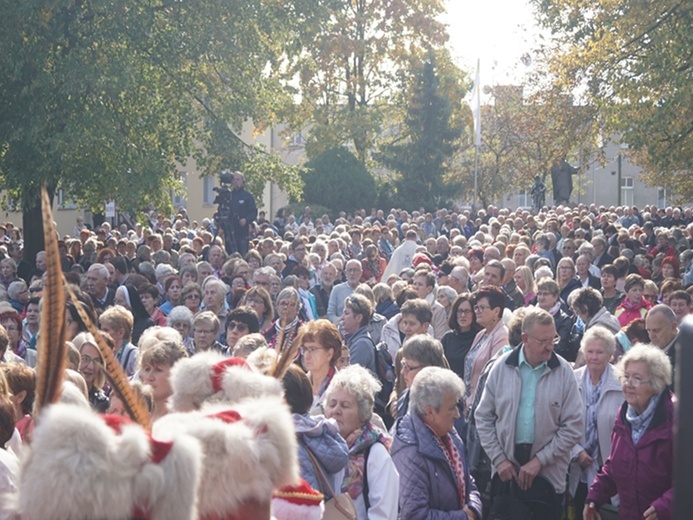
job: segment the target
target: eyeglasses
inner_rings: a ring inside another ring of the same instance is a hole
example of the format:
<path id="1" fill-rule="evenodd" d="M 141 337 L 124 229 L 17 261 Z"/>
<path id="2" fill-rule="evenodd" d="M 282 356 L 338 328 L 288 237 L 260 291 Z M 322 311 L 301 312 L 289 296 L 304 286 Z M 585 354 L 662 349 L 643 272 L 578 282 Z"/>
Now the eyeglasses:
<path id="1" fill-rule="evenodd" d="M 401 362 L 401 367 L 402 371 L 408 372 L 415 371 L 422 368 L 422 366 L 412 366 L 407 363 L 404 361 Z"/>
<path id="2" fill-rule="evenodd" d="M 187 300 L 200 299 L 200 295 L 196 294 L 188 294 L 187 296 L 186 294 L 185 300 Z"/>
<path id="3" fill-rule="evenodd" d="M 458 308 L 457 313 L 459 315 L 469 315 L 473 314 L 473 310 L 472 309 L 468 309 Z"/>
<path id="4" fill-rule="evenodd" d="M 281 300 L 283 301 L 278 302 L 277 306 L 280 307 L 295 308 L 297 307 L 297 303 L 296 302 L 292 302 L 285 300 Z"/>
<path id="5" fill-rule="evenodd" d="M 622 385 L 628 385 L 637 388 L 643 385 L 647 384 L 651 382 L 650 380 L 643 380 L 637 377 L 630 377 L 623 375 L 618 378 Z"/>
<path id="6" fill-rule="evenodd" d="M 98 358 L 93 358 L 87 355 L 82 355 L 81 361 L 81 365 L 85 367 L 91 364 L 95 365 L 96 366 L 100 365 L 100 359 Z"/>
<path id="7" fill-rule="evenodd" d="M 482 305 L 475 305 L 473 309 L 475 313 L 481 313 L 491 308 L 490 306 Z"/>
<path id="8" fill-rule="evenodd" d="M 552 294 L 552 293 L 545 291 L 539 291 L 538 293 L 537 291 L 537 296 L 541 296 L 542 297 L 547 296 L 551 296 Z"/>
<path id="9" fill-rule="evenodd" d="M 560 340 L 560 337 L 557 335 L 550 339 L 546 339 L 542 340 L 528 334 L 528 337 L 532 338 L 535 342 L 537 342 L 540 346 L 545 347 L 554 343 Z"/>
<path id="10" fill-rule="evenodd" d="M 248 325 L 244 323 L 232 321 L 227 323 L 226 328 L 228 330 L 232 330 L 236 329 L 240 332 L 244 332 L 248 330 Z"/>
<path id="11" fill-rule="evenodd" d="M 312 356 L 316 351 L 323 350 L 327 350 L 323 347 L 305 347 L 301 346 L 299 350 L 300 350 L 301 355 L 311 354 Z"/>
<path id="12" fill-rule="evenodd" d="M 257 305 L 264 304 L 264 302 L 262 299 L 250 297 L 245 299 L 247 304 L 252 304 Z"/>

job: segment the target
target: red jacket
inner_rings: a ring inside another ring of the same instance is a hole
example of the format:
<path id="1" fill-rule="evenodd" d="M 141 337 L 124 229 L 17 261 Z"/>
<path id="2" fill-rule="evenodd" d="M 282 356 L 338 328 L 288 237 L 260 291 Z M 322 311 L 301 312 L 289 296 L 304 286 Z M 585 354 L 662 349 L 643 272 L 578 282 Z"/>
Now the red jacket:
<path id="1" fill-rule="evenodd" d="M 630 424 L 625 419 L 627 404 L 623 404 L 616 419 L 612 435 L 612 444 L 611 453 L 589 490 L 587 500 L 595 502 L 598 507 L 605 504 L 610 497 L 618 493 L 620 499 L 619 512 L 619 520 L 642 520 L 643 514 L 650 506 L 654 506 L 659 520 L 671 520 L 673 497 L 673 471 L 674 419 L 673 394 L 666 390 L 657 406 L 651 423 L 636 445 L 632 443 Z"/>

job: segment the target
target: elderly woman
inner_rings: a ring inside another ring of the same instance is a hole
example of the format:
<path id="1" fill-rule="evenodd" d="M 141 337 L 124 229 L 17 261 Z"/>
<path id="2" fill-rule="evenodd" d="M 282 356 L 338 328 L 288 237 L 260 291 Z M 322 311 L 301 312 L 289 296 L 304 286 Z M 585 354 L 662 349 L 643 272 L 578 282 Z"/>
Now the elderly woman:
<path id="1" fill-rule="evenodd" d="M 622 405 L 617 415 L 611 437 L 612 442 L 610 455 L 589 489 L 583 513 L 585 520 L 599 519 L 598 509 L 615 494 L 619 494 L 619 519 L 624 520 L 647 520 L 671 518 L 673 506 L 673 464 L 674 414 L 673 395 L 667 388 L 671 383 L 671 364 L 666 354 L 660 349 L 651 345 L 636 345 L 625 354 L 619 364 L 621 374 L 620 378 L 626 402 Z"/>
<path id="2" fill-rule="evenodd" d="M 575 264 L 571 258 L 563 257 L 558 263 L 556 270 L 556 281 L 559 287 L 559 294 L 560 298 L 563 302 L 567 302 L 570 293 L 582 286 L 580 282 L 576 277 L 576 269 Z"/>
<path id="3" fill-rule="evenodd" d="M 204 310 L 214 313 L 218 318 L 220 325 L 219 335 L 225 330 L 225 323 L 228 313 L 228 309 L 226 300 L 227 288 L 226 284 L 220 280 L 213 278 L 205 280 L 203 287 L 204 294 L 203 296 Z"/>
<path id="4" fill-rule="evenodd" d="M 535 279 L 532 271 L 527 265 L 522 265 L 516 268 L 513 278 L 518 288 L 522 292 L 524 299 L 524 305 L 528 306 L 536 296 L 537 289 Z"/>
<path id="5" fill-rule="evenodd" d="M 228 350 L 216 339 L 219 334 L 220 324 L 218 318 L 213 312 L 207 311 L 203 311 L 193 318 L 193 353 L 203 352 L 211 349 L 225 354 Z"/>
<path id="6" fill-rule="evenodd" d="M 321 415 L 311 416 L 309 411 L 313 405 L 313 392 L 311 388 L 311 383 L 301 368 L 296 365 L 291 365 L 282 379 L 284 390 L 285 398 L 292 412 L 297 437 L 299 442 L 298 451 L 301 477 L 305 479 L 314 489 L 319 490 L 325 497 L 326 501 L 333 497 L 320 475 L 324 475 L 333 491 L 341 489 L 343 471 L 349 461 L 348 449 L 345 441 L 340 435 L 335 421 L 326 419 Z"/>
<path id="7" fill-rule="evenodd" d="M 446 319 L 449 320 L 451 313 L 452 305 L 455 300 L 457 296 L 457 292 L 452 287 L 446 286 L 439 287 L 436 295 L 436 299 L 441 305 L 445 310 L 446 315 Z"/>
<path id="8" fill-rule="evenodd" d="M 299 318 L 299 314 L 301 306 L 300 297 L 296 289 L 292 287 L 286 287 L 279 292 L 276 305 L 278 317 L 272 325 L 264 334 L 270 348 L 274 348 L 279 353 L 289 346 L 295 340 L 298 330 L 302 323 Z"/>
<path id="9" fill-rule="evenodd" d="M 187 357 L 187 353 L 182 341 L 178 332 L 171 328 L 155 326 L 149 329 L 143 334 L 140 344 L 139 371 L 139 379 L 152 388 L 153 400 L 152 423 L 169 412 L 167 402 L 172 393 L 169 377 L 171 369 L 178 360 Z"/>
<path id="10" fill-rule="evenodd" d="M 391 441 L 389 437 L 373 425 L 372 418 L 375 395 L 380 389 L 380 385 L 373 375 L 361 366 L 353 365 L 341 371 L 334 377 L 326 392 L 325 407 L 326 417 L 336 420 L 340 434 L 346 441 L 349 451 L 349 462 L 345 471 L 341 491 L 349 493 L 354 502 L 359 520 L 395 520 L 398 516 L 398 499 L 399 477 L 389 453 Z"/>
<path id="11" fill-rule="evenodd" d="M 503 323 L 502 317 L 505 307 L 505 294 L 497 287 L 490 286 L 481 289 L 477 292 L 474 310 L 477 322 L 483 328 L 475 337 L 471 347 L 465 358 L 464 373 L 464 380 L 466 388 L 464 412 L 471 406 L 478 380 L 483 368 L 490 359 L 508 343 L 508 329 Z"/>
<path id="12" fill-rule="evenodd" d="M 105 382 L 105 376 L 102 368 L 104 365 L 104 359 L 93 335 L 86 332 L 81 332 L 71 341 L 81 354 L 81 359 L 79 367 L 79 372 L 85 380 L 87 386 L 89 402 L 94 410 L 100 413 L 104 413 L 108 410 L 109 404 L 109 400 L 104 391 Z M 102 338 L 108 337 L 105 333 Z"/>
<path id="13" fill-rule="evenodd" d="M 326 390 L 337 372 L 336 363 L 341 355 L 342 339 L 336 326 L 326 319 L 308 322 L 302 326 L 296 341 L 299 342 L 303 365 L 312 388 L 313 401 L 310 411 L 312 415 L 324 413 L 323 405 Z"/>
<path id="14" fill-rule="evenodd" d="M 639 274 L 629 274 L 626 278 L 624 290 L 626 295 L 621 304 L 617 307 L 614 315 L 618 320 L 622 328 L 627 326 L 630 322 L 640 318 L 644 318 L 651 306 L 649 302 L 643 297 L 644 284 L 644 280 Z"/>
<path id="15" fill-rule="evenodd" d="M 454 300 L 448 322 L 451 330 L 445 333 L 441 340 L 445 355 L 449 363 L 450 367 L 459 377 L 464 378 L 464 368 L 466 356 L 472 346 L 474 339 L 482 327 L 477 323 L 475 314 L 473 309 L 474 303 L 472 295 L 468 293 L 462 293 Z"/>
<path id="16" fill-rule="evenodd" d="M 589 329 L 582 338 L 581 351 L 586 364 L 574 372 L 585 409 L 585 430 L 582 440 L 573 448 L 571 464 L 569 468 L 569 479 L 568 490 L 574 498 L 576 518 L 581 519 L 588 488 L 611 451 L 611 434 L 615 419 L 624 398 L 622 389 L 615 370 L 609 362 L 614 354 L 616 346 L 613 332 L 600 326 L 596 326 Z"/>
<path id="17" fill-rule="evenodd" d="M 193 314 L 188 308 L 182 305 L 172 308 L 167 317 L 167 326 L 178 331 L 181 336 L 184 345 L 188 353 L 192 355 L 194 352 L 193 340 L 191 335 L 191 331 L 193 323 Z"/>
<path id="18" fill-rule="evenodd" d="M 9 361 L 16 361 L 24 363 L 27 356 L 27 344 L 22 338 L 23 324 L 20 315 L 14 310 L 8 308 L 0 313 L 0 325 L 5 328 L 9 341 L 6 353 Z M 13 360 L 11 354 L 15 354 Z"/>
<path id="19" fill-rule="evenodd" d="M 399 493 L 400 518 L 447 518 L 481 520 L 481 500 L 474 481 L 469 473 L 464 444 L 454 429 L 454 421 L 459 417 L 458 402 L 465 393 L 464 384 L 460 378 L 451 371 L 436 367 L 428 367 L 421 370 L 414 380 L 410 393 L 410 411 L 405 417 L 398 419 L 393 429 L 395 438 L 392 449 L 392 456 L 401 477 Z"/>
<path id="20" fill-rule="evenodd" d="M 181 293 L 181 302 L 191 311 L 193 315 L 197 314 L 200 310 L 202 301 L 202 290 L 199 284 L 195 283 L 189 283 L 183 286 Z"/>
<path id="21" fill-rule="evenodd" d="M 554 319 L 556 330 L 559 340 L 555 347 L 555 351 L 565 359 L 569 361 L 575 361 L 579 345 L 575 342 L 571 342 L 571 331 L 573 324 L 573 318 L 566 313 L 562 308 L 562 302 L 559 298 L 559 285 L 553 280 L 548 278 L 544 278 L 537 283 L 537 306 L 551 314 Z"/>
<path id="22" fill-rule="evenodd" d="M 269 292 L 265 288 L 258 286 L 252 286 L 245 294 L 239 305 L 250 307 L 257 315 L 261 333 L 265 333 L 271 326 L 274 318 L 274 310 Z"/>
<path id="23" fill-rule="evenodd" d="M 617 319 L 609 313 L 603 305 L 603 299 L 601 294 L 596 290 L 590 287 L 580 289 L 573 294 L 570 301 L 571 308 L 576 315 L 580 318 L 585 325 L 585 330 L 589 329 L 594 326 L 599 325 L 609 330 L 615 335 L 621 327 Z"/>
<path id="24" fill-rule="evenodd" d="M 406 341 L 402 347 L 401 368 L 401 376 L 404 381 L 406 388 L 399 395 L 397 401 L 395 418 L 404 417 L 409 410 L 410 398 L 410 390 L 416 376 L 423 368 L 431 366 L 443 368 L 450 368 L 443 352 L 443 348 L 441 342 L 426 334 L 419 334 L 411 337 Z"/>

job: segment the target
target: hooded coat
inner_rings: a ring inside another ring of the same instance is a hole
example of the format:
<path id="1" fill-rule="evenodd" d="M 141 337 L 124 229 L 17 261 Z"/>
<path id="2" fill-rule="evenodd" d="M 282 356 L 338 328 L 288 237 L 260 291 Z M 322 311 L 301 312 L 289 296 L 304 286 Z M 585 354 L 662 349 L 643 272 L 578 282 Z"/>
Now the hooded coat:
<path id="1" fill-rule="evenodd" d="M 433 437 L 433 433 L 423 422 L 416 413 L 410 412 L 405 417 L 398 419 L 393 428 L 394 440 L 390 453 L 400 475 L 400 517 L 409 520 L 429 519 L 434 520 L 465 520 L 469 517 L 461 509 L 458 488 L 455 477 L 445 456 Z M 481 518 L 481 499 L 474 481 L 469 472 L 465 446 L 455 431 L 449 434 L 462 457 L 464 468 L 465 492 L 464 503 Z"/>

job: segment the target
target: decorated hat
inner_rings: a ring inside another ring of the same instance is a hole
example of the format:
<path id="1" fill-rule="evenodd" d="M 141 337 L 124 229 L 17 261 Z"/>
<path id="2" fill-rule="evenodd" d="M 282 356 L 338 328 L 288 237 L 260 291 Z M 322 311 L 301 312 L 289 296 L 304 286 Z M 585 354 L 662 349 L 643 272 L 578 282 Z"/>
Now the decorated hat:
<path id="1" fill-rule="evenodd" d="M 324 508 L 323 495 L 319 492 L 311 487 L 304 479 L 300 479 L 299 485 L 285 486 L 277 490 L 274 494 L 272 502 L 272 511 L 276 520 L 321 520 Z"/>

